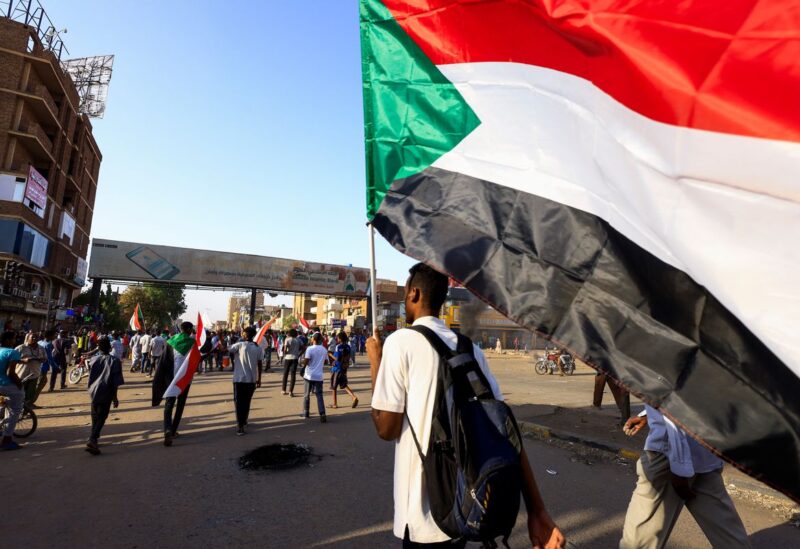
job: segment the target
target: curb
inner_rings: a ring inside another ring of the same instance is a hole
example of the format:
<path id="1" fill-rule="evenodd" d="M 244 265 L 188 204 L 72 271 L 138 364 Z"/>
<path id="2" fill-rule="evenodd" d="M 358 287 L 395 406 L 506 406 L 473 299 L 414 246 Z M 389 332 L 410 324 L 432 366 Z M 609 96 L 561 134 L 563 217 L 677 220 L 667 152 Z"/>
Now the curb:
<path id="1" fill-rule="evenodd" d="M 634 462 L 639 459 L 641 452 L 633 450 L 566 431 L 554 430 L 546 426 L 527 421 L 519 421 L 518 425 L 523 435 L 530 435 L 540 440 L 556 439 L 604 451 Z M 749 486 L 750 479 L 743 481 L 738 479 L 737 484 L 733 484 L 726 478 L 726 485 L 729 490 L 756 502 L 765 509 L 777 512 L 787 518 L 794 515 L 798 510 L 797 505 L 783 495 L 770 489 L 766 491 L 756 486 Z"/>
<path id="2" fill-rule="evenodd" d="M 566 431 L 554 430 L 546 426 L 526 421 L 520 421 L 519 424 L 520 429 L 523 434 L 529 434 L 541 440 L 556 439 L 583 445 L 596 449 L 612 453 L 622 458 L 635 461 L 641 456 L 639 451 L 623 448 L 601 441 L 569 432 Z"/>

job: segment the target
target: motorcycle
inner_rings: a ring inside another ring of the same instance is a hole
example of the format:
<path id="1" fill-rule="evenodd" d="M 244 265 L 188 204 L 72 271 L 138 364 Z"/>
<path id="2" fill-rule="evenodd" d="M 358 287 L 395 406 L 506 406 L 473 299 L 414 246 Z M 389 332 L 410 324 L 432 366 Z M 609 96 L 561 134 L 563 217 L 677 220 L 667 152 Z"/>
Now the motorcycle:
<path id="1" fill-rule="evenodd" d="M 561 374 L 572 375 L 575 370 L 575 363 L 573 358 L 570 354 L 555 347 L 551 349 L 546 348 L 544 355 L 538 358 L 535 364 L 535 372 L 540 375 L 548 374 L 552 375 L 558 370 Z"/>

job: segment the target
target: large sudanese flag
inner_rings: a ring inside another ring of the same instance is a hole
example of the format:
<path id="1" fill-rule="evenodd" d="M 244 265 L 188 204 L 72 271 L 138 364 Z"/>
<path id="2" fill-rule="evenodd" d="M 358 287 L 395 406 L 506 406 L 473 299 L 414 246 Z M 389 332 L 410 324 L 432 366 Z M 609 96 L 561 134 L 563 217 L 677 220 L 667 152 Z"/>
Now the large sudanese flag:
<path id="1" fill-rule="evenodd" d="M 367 171 L 367 213 L 377 230 L 397 249 L 448 274 L 515 321 L 559 343 L 669 415 L 690 434 L 745 471 L 800 501 L 800 291 L 796 279 L 800 270 L 800 82 L 800 3 L 775 0 L 742 0 L 679 2 L 603 0 L 360 0 Z"/>

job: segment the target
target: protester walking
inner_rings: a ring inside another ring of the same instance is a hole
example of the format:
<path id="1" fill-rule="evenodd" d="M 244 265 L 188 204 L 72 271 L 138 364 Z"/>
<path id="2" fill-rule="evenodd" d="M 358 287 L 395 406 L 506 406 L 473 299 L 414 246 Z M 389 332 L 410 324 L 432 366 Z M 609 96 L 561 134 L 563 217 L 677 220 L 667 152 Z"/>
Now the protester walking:
<path id="1" fill-rule="evenodd" d="M 53 356 L 54 347 L 53 342 L 56 333 L 54 329 L 49 329 L 44 332 L 43 338 L 39 340 L 38 344 L 45 353 L 45 360 L 41 367 L 41 373 L 37 383 L 36 399 L 38 399 L 41 393 L 47 384 L 49 375 L 54 378 L 58 370 L 58 366 Z"/>
<path id="2" fill-rule="evenodd" d="M 20 358 L 16 367 L 16 373 L 22 383 L 25 394 L 25 401 L 31 408 L 39 408 L 35 404 L 40 375 L 42 375 L 42 366 L 46 361 L 45 351 L 38 344 L 38 335 L 32 332 L 26 334 L 24 344 L 17 347 L 16 350 L 20 354 Z"/>
<path id="3" fill-rule="evenodd" d="M 395 441 L 394 502 L 394 534 L 402 540 L 404 548 L 427 547 L 465 547 L 465 539 L 455 540 L 439 528 L 434 520 L 423 476 L 422 454 L 426 451 L 432 424 L 441 355 L 421 332 L 437 337 L 453 352 L 457 347 L 459 337 L 440 320 L 439 313 L 448 293 L 448 278 L 421 263 L 412 267 L 405 288 L 406 322 L 422 330 L 404 329 L 395 332 L 382 344 L 377 333 L 367 341 L 373 387 L 372 418 L 378 435 L 384 440 Z M 555 549 L 564 547 L 566 541 L 547 511 L 541 497 L 524 448 L 519 446 L 519 459 L 522 497 L 528 512 L 528 532 L 532 545 L 537 548 Z M 496 401 L 503 401 L 503 396 L 480 349 L 470 342 L 472 359 L 480 370 L 480 376 L 484 379 Z M 418 442 L 414 433 L 421 435 Z"/>
<path id="4" fill-rule="evenodd" d="M 151 354 L 152 368 L 148 375 L 151 379 L 156 366 L 164 353 L 166 346 L 166 340 L 168 337 L 168 333 L 165 329 L 161 335 L 154 329 L 152 333 L 153 337 L 150 349 Z"/>
<path id="5" fill-rule="evenodd" d="M 336 342 L 333 347 L 333 352 L 329 352 L 329 362 L 332 364 L 330 384 L 332 391 L 333 399 L 332 408 L 338 408 L 337 393 L 337 389 L 343 389 L 352 397 L 352 408 L 356 408 L 359 401 L 354 392 L 349 388 L 347 374 L 348 367 L 353 353 L 348 341 L 347 335 L 343 332 L 339 332 L 336 337 Z"/>
<path id="6" fill-rule="evenodd" d="M 282 394 L 287 395 L 294 396 L 294 390 L 299 357 L 302 343 L 297 336 L 298 335 L 296 329 L 291 329 L 288 336 L 285 340 L 283 346 L 284 353 L 283 358 L 284 368 L 282 382 Z M 287 381 L 290 377 L 289 390 L 287 393 Z"/>
<path id="7" fill-rule="evenodd" d="M 124 346 L 119 333 L 114 331 L 111 336 L 110 342 L 111 350 L 110 355 L 116 358 L 121 362 L 124 357 Z"/>
<path id="8" fill-rule="evenodd" d="M 131 359 L 132 361 L 130 371 L 133 372 L 137 371 L 141 367 L 142 359 L 142 344 L 141 346 L 142 333 L 139 329 L 132 337 L 130 342 L 131 348 Z"/>
<path id="9" fill-rule="evenodd" d="M 151 364 L 151 354 L 150 356 L 152 337 L 149 333 L 145 331 L 142 335 L 140 339 L 140 343 L 142 360 L 141 372 L 144 374 L 149 374 L 152 367 Z"/>
<path id="10" fill-rule="evenodd" d="M 751 547 L 746 531 L 725 486 L 722 476 L 723 461 L 693 439 L 655 408 L 646 405 L 644 410 L 639 416 L 628 419 L 624 427 L 625 433 L 632 437 L 647 424 L 650 430 L 645 442 L 644 451 L 637 463 L 638 480 L 626 513 L 619 549 L 660 549 L 665 546 L 681 511 L 685 505 L 714 548 L 738 549 Z"/>
<path id="11" fill-rule="evenodd" d="M 305 384 L 303 403 L 303 412 L 300 417 L 309 418 L 310 402 L 310 397 L 313 392 L 316 396 L 321 423 L 327 422 L 323 394 L 323 374 L 324 364 L 327 363 L 328 354 L 325 348 L 322 344 L 322 337 L 319 333 L 315 333 L 312 337 L 312 345 L 307 348 L 304 355 L 303 361 L 305 368 L 304 376 Z"/>
<path id="12" fill-rule="evenodd" d="M 66 377 L 69 353 L 72 342 L 68 339 L 64 337 L 63 331 L 59 331 L 56 338 L 53 343 L 53 357 L 58 369 L 57 373 L 53 374 L 50 379 L 50 386 L 49 391 L 53 392 L 56 386 L 57 374 L 60 374 L 60 389 L 66 389 Z"/>
<path id="13" fill-rule="evenodd" d="M 91 400 L 91 413 L 92 425 L 90 435 L 86 445 L 86 451 L 93 455 L 97 455 L 101 453 L 98 443 L 101 431 L 108 417 L 112 404 L 116 409 L 119 405 L 118 396 L 118 388 L 124 384 L 121 361 L 119 357 L 111 355 L 112 348 L 111 341 L 106 337 L 101 337 L 98 342 L 99 353 L 92 357 L 89 362 L 90 373 L 88 383 Z"/>
<path id="14" fill-rule="evenodd" d="M 0 337 L 0 394 L 7 399 L 4 418 L 4 427 L 0 444 L 0 450 L 16 450 L 22 447 L 13 440 L 14 430 L 23 410 L 25 393 L 22 389 L 23 385 L 16 373 L 16 368 L 21 358 L 20 353 L 14 347 L 16 340 L 16 334 L 12 331 L 4 331 Z"/>
<path id="15" fill-rule="evenodd" d="M 171 446 L 175 437 L 178 436 L 178 430 L 190 389 L 191 383 L 185 387 L 179 396 L 164 398 L 164 394 L 195 343 L 193 335 L 194 325 L 190 322 L 183 322 L 180 327 L 181 331 L 169 339 L 154 374 L 152 389 L 152 405 L 157 406 L 163 401 L 165 402 L 163 423 L 164 433 L 164 446 Z"/>
<path id="16" fill-rule="evenodd" d="M 233 365 L 233 391 L 237 425 L 236 434 L 240 436 L 245 434 L 245 428 L 248 423 L 251 401 L 255 390 L 261 386 L 262 349 L 252 341 L 256 334 L 255 328 L 249 327 L 244 330 L 244 340 L 236 343 L 229 350 Z"/>

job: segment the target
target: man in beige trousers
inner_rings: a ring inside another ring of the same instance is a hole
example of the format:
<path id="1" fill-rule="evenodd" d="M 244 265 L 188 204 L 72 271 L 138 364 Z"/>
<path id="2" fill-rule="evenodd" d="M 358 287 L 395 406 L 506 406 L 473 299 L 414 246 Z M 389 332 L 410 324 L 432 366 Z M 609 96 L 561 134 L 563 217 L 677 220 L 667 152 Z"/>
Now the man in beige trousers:
<path id="1" fill-rule="evenodd" d="M 703 447 L 657 410 L 645 405 L 645 410 L 637 417 L 630 418 L 623 429 L 630 437 L 639 432 L 646 422 L 650 428 L 644 450 L 637 464 L 638 481 L 627 511 L 619 549 L 660 549 L 664 547 L 684 505 L 693 516 L 713 547 L 729 549 L 751 548 L 744 526 L 725 488 L 722 477 L 723 461 Z"/>

